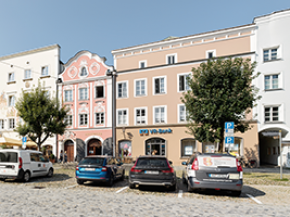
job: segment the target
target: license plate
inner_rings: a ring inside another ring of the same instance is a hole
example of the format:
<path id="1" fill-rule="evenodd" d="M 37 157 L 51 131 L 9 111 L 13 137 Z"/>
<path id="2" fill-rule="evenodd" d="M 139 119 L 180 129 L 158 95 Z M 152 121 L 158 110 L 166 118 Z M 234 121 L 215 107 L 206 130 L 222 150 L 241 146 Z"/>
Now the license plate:
<path id="1" fill-rule="evenodd" d="M 209 174 L 209 177 L 214 178 L 227 178 L 227 174 Z"/>
<path id="2" fill-rule="evenodd" d="M 85 168 L 85 171 L 95 171 L 95 168 Z"/>
<path id="3" fill-rule="evenodd" d="M 240 175 L 238 174 L 229 174 L 229 179 L 239 179 Z"/>
<path id="4" fill-rule="evenodd" d="M 145 174 L 159 174 L 159 171 L 145 171 Z"/>

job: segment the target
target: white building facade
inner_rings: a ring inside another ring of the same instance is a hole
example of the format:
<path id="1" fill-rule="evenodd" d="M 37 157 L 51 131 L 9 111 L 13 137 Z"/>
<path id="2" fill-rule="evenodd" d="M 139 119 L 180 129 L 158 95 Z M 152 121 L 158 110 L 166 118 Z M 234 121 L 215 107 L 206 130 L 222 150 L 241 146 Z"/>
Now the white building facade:
<path id="1" fill-rule="evenodd" d="M 14 132 L 15 126 L 21 121 L 15 108 L 15 105 L 21 94 L 23 89 L 25 91 L 30 91 L 37 87 L 39 81 L 50 96 L 51 97 L 56 97 L 57 95 L 56 83 L 60 69 L 60 49 L 59 45 L 49 46 L 0 57 L 0 72 L 1 76 L 0 83 L 0 133 L 1 137 L 5 137 L 17 140 L 21 140 L 22 138 L 18 133 Z M 47 150 L 51 150 L 56 155 L 56 137 L 51 137 L 46 140 L 41 146 L 46 146 Z"/>
<path id="2" fill-rule="evenodd" d="M 256 60 L 257 64 L 256 71 L 261 73 L 259 77 L 254 81 L 254 85 L 259 88 L 259 95 L 262 96 L 254 110 L 258 120 L 259 144 L 259 149 L 261 164 L 267 164 L 278 165 L 280 152 L 278 137 L 267 137 L 263 135 L 263 132 L 272 131 L 281 131 L 282 135 L 282 145 L 283 165 L 290 167 L 290 103 L 289 97 L 290 95 L 290 87 L 288 87 L 287 83 L 290 79 L 290 54 L 289 52 L 290 44 L 287 27 L 290 25 L 290 10 L 283 10 L 267 15 L 254 18 L 254 22 L 256 26 L 255 35 L 255 41 L 252 43 L 256 45 Z"/>

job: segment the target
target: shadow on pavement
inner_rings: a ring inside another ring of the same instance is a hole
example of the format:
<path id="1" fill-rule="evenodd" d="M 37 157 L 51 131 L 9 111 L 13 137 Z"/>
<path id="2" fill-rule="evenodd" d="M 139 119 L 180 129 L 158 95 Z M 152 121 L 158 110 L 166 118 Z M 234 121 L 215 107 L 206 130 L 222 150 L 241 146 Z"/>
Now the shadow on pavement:
<path id="1" fill-rule="evenodd" d="M 126 178 L 125 180 L 121 181 L 123 180 L 115 180 L 113 186 L 108 186 L 106 182 L 90 181 L 85 182 L 82 186 L 87 187 L 98 188 L 96 187 L 112 188 L 120 188 L 128 186 L 128 181 Z"/>
<path id="2" fill-rule="evenodd" d="M 27 184 L 32 183 L 36 183 L 53 182 L 62 181 L 67 180 L 75 177 L 72 177 L 66 174 L 55 174 L 51 177 L 31 177 L 29 181 L 28 183 L 27 181 Z M 7 179 L 3 182 L 12 183 L 24 183 L 23 181 L 19 180 L 9 179 Z"/>

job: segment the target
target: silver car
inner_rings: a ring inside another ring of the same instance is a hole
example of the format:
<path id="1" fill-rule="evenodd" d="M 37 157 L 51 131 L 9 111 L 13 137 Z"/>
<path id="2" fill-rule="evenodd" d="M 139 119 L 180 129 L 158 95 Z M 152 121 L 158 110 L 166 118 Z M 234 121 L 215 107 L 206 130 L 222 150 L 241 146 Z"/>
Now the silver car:
<path id="1" fill-rule="evenodd" d="M 209 153 L 195 153 L 189 158 L 187 162 L 182 162 L 182 165 L 185 165 L 186 167 L 183 171 L 183 178 L 184 182 L 188 184 L 188 191 L 191 192 L 200 189 L 230 190 L 234 196 L 240 196 L 243 184 L 243 171 L 241 166 L 237 159 L 233 156 L 229 154 Z"/>

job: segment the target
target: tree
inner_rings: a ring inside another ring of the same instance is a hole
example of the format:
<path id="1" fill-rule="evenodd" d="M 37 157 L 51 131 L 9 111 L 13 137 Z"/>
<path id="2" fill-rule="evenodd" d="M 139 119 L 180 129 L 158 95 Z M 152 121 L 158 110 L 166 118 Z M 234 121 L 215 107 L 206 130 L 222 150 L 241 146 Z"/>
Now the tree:
<path id="1" fill-rule="evenodd" d="M 67 125 L 67 123 L 63 120 L 66 116 L 68 111 L 64 106 L 60 106 L 60 104 L 56 98 L 49 98 L 46 91 L 42 88 L 40 82 L 37 87 L 31 92 L 27 92 L 23 91 L 19 99 L 16 104 L 16 108 L 18 112 L 19 117 L 24 121 L 21 125 L 20 122 L 15 130 L 22 136 L 27 136 L 38 145 L 38 149 L 40 150 L 41 144 L 49 137 L 51 137 L 55 134 L 63 134 Z"/>
<path id="2" fill-rule="evenodd" d="M 218 151 L 223 151 L 224 129 L 224 124 L 228 121 L 233 121 L 235 125 L 234 131 L 244 132 L 250 129 L 249 121 L 245 119 L 246 115 L 250 113 L 254 105 L 254 102 L 260 98 L 257 94 L 257 89 L 252 84 L 252 80 L 260 74 L 253 75 L 256 63 L 251 63 L 251 59 L 235 58 L 234 60 L 230 59 L 224 59 L 208 60 L 208 62 L 200 64 L 200 66 L 192 69 L 193 74 L 187 80 L 191 89 L 185 93 L 181 99 L 186 107 L 189 133 L 193 135 L 199 142 L 216 142 L 219 146 Z"/>

